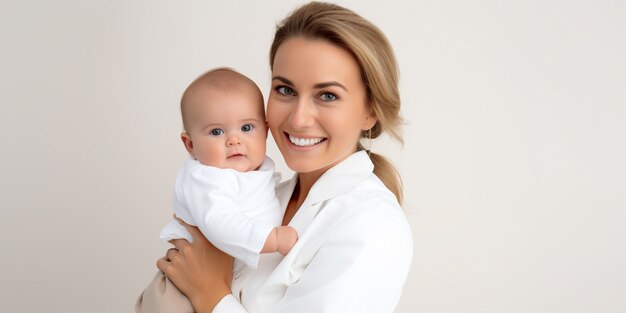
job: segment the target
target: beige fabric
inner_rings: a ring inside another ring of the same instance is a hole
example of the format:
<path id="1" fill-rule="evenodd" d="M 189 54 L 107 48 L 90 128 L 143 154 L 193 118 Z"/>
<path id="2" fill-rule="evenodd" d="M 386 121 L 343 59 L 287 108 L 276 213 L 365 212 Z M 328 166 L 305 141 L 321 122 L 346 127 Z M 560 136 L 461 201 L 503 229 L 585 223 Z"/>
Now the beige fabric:
<path id="1" fill-rule="evenodd" d="M 135 307 L 135 313 L 193 313 L 195 312 L 188 298 L 178 290 L 176 286 L 159 270 L 151 282 L 142 293 L 137 300 Z"/>

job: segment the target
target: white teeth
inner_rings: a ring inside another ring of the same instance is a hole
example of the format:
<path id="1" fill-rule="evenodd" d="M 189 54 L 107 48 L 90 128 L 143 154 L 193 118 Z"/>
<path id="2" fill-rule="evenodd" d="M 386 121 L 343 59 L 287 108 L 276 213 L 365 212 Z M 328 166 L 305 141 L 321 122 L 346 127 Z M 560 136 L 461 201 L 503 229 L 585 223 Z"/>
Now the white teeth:
<path id="1" fill-rule="evenodd" d="M 297 146 L 311 146 L 317 144 L 323 140 L 323 138 L 297 138 L 290 135 L 289 134 L 289 138 L 292 143 Z"/>

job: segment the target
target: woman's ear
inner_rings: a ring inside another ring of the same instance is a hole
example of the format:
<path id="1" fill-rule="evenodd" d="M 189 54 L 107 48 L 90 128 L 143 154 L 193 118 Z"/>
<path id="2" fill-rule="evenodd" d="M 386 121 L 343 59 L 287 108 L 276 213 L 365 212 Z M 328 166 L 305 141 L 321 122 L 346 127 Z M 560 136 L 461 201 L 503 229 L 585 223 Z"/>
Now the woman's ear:
<path id="1" fill-rule="evenodd" d="M 193 142 L 191 138 L 187 132 L 182 132 L 181 135 L 181 139 L 186 149 L 191 156 L 194 157 L 193 146 Z"/>
<path id="2" fill-rule="evenodd" d="M 377 119 L 373 112 L 371 112 L 364 120 L 361 129 L 364 131 L 371 129 L 376 124 L 377 120 Z"/>

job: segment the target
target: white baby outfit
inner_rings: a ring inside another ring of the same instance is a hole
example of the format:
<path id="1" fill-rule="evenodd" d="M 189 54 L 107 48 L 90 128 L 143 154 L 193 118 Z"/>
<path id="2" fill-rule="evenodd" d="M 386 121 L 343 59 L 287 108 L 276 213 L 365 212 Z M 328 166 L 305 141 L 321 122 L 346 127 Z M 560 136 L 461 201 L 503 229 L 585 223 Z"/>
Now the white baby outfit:
<path id="1" fill-rule="evenodd" d="M 204 165 L 191 158 L 186 161 L 176 178 L 173 208 L 176 215 L 189 224 L 197 226 L 208 240 L 218 248 L 235 258 L 235 273 L 243 267 L 242 262 L 250 268 L 257 268 L 260 252 L 270 232 L 281 223 L 282 211 L 275 193 L 276 184 L 280 181 L 280 173 L 274 173 L 274 162 L 267 156 L 259 169 L 247 172 L 241 172 L 231 169 L 223 169 Z M 160 237 L 166 241 L 183 238 L 191 242 L 193 238 L 179 222 L 173 219 L 161 232 Z"/>

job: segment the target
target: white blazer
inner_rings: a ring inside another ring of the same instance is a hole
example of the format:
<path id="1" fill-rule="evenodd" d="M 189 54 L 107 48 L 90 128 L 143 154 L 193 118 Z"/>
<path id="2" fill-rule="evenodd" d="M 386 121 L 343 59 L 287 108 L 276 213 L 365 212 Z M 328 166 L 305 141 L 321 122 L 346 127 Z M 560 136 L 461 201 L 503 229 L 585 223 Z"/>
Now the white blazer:
<path id="1" fill-rule="evenodd" d="M 346 313 L 350 312 L 367 313 L 392 313 L 396 306 L 409 270 L 413 251 L 412 236 L 407 220 L 395 197 L 373 173 L 373 165 L 365 151 L 360 150 L 324 173 L 313 186 L 304 202 L 289 224 L 298 230 L 299 240 L 287 256 L 283 257 L 278 254 L 262 254 L 257 270 L 245 269 L 233 278 L 232 295 L 225 296 L 216 307 L 213 313 Z M 282 183 L 277 189 L 277 195 L 284 213 L 297 181 L 297 174 L 290 180 Z"/>

